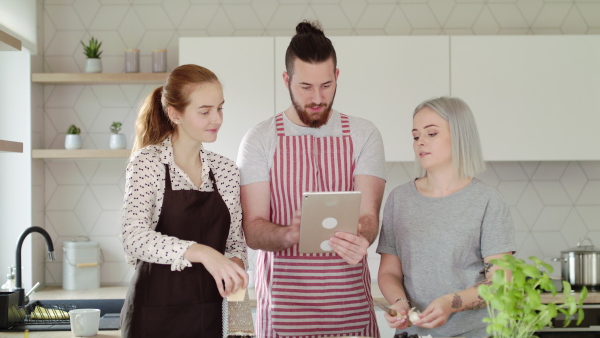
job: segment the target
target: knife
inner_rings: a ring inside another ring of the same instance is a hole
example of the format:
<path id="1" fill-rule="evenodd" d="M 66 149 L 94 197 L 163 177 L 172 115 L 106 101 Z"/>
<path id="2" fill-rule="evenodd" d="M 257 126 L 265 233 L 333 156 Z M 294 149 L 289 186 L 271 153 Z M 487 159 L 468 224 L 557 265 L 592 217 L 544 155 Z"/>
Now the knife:
<path id="1" fill-rule="evenodd" d="M 383 310 L 391 316 L 395 317 L 398 316 L 397 312 L 389 307 L 374 299 L 374 303 Z M 406 319 L 404 320 L 408 320 L 408 327 L 412 327 L 412 323 L 406 316 L 402 316 Z"/>
<path id="2" fill-rule="evenodd" d="M 397 316 L 397 312 L 393 309 L 392 309 L 378 301 L 374 299 L 374 303 L 380 308 L 390 315 L 391 316 Z"/>

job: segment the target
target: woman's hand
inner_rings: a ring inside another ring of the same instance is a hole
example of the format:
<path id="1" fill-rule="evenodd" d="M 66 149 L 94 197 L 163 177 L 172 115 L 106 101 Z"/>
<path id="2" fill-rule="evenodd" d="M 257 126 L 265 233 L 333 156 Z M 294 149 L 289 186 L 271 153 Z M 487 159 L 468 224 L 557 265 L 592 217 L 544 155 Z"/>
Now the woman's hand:
<path id="1" fill-rule="evenodd" d="M 217 285 L 219 292 L 222 297 L 226 297 L 234 293 L 240 288 L 246 288 L 248 284 L 249 278 L 247 272 L 237 263 L 231 259 L 229 259 L 214 249 L 208 246 L 199 244 L 194 244 L 184 253 L 184 258 L 191 262 L 195 262 L 203 264 L 207 270 L 213 277 Z"/>
<path id="2" fill-rule="evenodd" d="M 419 316 L 421 319 L 417 321 L 413 321 L 412 323 L 417 326 L 430 329 L 444 325 L 447 321 L 450 315 L 454 312 L 451 307 L 452 303 L 451 295 L 444 295 L 434 300 Z"/>
<path id="3" fill-rule="evenodd" d="M 390 328 L 401 329 L 399 330 L 405 329 L 409 326 L 408 313 L 409 307 L 405 304 L 394 304 L 389 307 L 397 312 L 398 316 L 392 316 L 385 312 L 384 311 L 384 316 Z"/>

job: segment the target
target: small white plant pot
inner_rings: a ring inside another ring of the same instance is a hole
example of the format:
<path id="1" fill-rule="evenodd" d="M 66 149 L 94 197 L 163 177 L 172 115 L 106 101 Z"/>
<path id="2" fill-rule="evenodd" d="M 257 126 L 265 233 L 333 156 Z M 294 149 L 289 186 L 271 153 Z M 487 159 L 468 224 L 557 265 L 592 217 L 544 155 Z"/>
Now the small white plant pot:
<path id="1" fill-rule="evenodd" d="M 102 66 L 101 59 L 97 58 L 88 58 L 87 60 L 86 58 L 85 72 L 88 73 L 101 73 L 102 71 Z"/>
<path id="2" fill-rule="evenodd" d="M 65 138 L 65 148 L 70 150 L 75 149 L 80 149 L 82 146 L 82 140 L 80 135 L 78 134 L 67 134 Z"/>
<path id="3" fill-rule="evenodd" d="M 127 145 L 127 141 L 125 135 L 123 134 L 111 134 L 110 139 L 110 149 L 125 149 Z"/>

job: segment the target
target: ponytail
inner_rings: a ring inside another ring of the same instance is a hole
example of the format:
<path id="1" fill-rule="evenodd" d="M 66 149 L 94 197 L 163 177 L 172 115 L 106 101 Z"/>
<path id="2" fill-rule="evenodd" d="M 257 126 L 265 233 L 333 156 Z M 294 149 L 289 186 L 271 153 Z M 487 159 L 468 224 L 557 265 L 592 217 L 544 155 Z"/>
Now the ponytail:
<path id="1" fill-rule="evenodd" d="M 163 87 L 162 86 L 153 90 L 145 99 L 141 106 L 140 111 L 135 123 L 136 136 L 132 151 L 134 152 L 149 145 L 157 144 L 161 142 L 175 131 L 175 129 L 167 115 L 166 110 L 162 103 L 162 97 Z"/>

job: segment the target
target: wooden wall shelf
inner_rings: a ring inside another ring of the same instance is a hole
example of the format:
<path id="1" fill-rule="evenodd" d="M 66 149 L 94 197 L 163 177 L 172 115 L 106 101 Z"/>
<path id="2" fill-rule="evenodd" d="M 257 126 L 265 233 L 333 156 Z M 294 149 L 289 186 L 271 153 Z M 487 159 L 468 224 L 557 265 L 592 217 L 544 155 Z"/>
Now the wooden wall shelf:
<path id="1" fill-rule="evenodd" d="M 21 51 L 22 47 L 22 44 L 20 40 L 5 32 L 1 30 L 0 31 L 0 51 Z"/>
<path id="2" fill-rule="evenodd" d="M 23 143 L 21 142 L 17 142 L 2 140 L 0 140 L 0 152 L 11 152 L 22 153 L 23 151 Z"/>
<path id="3" fill-rule="evenodd" d="M 33 83 L 52 84 L 140 84 L 163 83 L 167 77 L 167 73 L 32 73 L 31 79 Z"/>
<path id="4" fill-rule="evenodd" d="M 32 158 L 43 159 L 89 159 L 112 158 L 128 158 L 131 153 L 130 149 L 111 150 L 107 149 L 78 149 L 74 150 L 60 149 L 32 149 Z"/>

